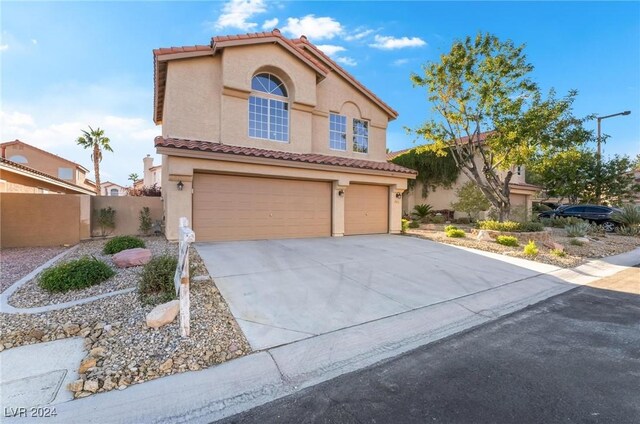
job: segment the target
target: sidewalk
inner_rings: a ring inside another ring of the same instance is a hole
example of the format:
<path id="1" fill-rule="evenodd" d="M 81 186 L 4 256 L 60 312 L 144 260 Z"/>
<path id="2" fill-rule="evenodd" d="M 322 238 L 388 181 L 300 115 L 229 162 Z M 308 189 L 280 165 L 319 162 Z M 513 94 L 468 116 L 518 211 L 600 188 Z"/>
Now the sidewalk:
<path id="1" fill-rule="evenodd" d="M 77 423 L 181 422 L 208 423 L 249 409 L 349 372 L 357 370 L 443 338 L 485 323 L 571 289 L 612 275 L 640 262 L 640 248 L 636 250 L 602 260 L 592 261 L 574 269 L 550 269 L 545 273 L 493 289 L 343 329 L 256 353 L 206 370 L 179 374 L 132 386 L 123 391 L 113 391 L 70 402 L 55 405 L 57 415 L 46 422 Z M 5 419 L 6 422 L 24 422 L 24 418 Z M 494 255 L 501 260 L 511 260 L 500 255 Z"/>

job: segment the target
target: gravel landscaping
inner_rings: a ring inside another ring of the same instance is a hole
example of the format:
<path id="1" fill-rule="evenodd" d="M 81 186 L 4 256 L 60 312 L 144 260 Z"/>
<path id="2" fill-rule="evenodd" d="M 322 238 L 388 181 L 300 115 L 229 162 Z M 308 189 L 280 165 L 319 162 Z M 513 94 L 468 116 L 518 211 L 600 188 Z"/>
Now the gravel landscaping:
<path id="1" fill-rule="evenodd" d="M 502 254 L 536 261 L 565 268 L 575 267 L 590 259 L 601 258 L 626 252 L 640 246 L 640 237 L 631 237 L 612 234 L 596 237 L 588 237 L 589 241 L 582 246 L 571 245 L 564 229 L 556 228 L 545 228 L 551 232 L 552 239 L 563 246 L 566 256 L 561 257 L 551 253 L 551 249 L 537 242 L 539 253 L 535 257 L 528 256 L 523 253 L 523 244 L 517 247 L 512 247 L 501 245 L 493 241 L 480 241 L 475 239 L 471 233 L 472 228 L 468 226 L 458 225 L 459 228 L 464 230 L 467 234 L 465 238 L 451 238 L 446 236 L 443 230 L 445 225 L 436 225 L 434 229 L 428 229 L 423 226 L 419 229 L 409 229 L 405 235 L 423 238 L 438 242 Z"/>
<path id="2" fill-rule="evenodd" d="M 88 255 L 105 262 L 113 268 L 118 274 L 103 283 L 80 290 L 75 290 L 64 293 L 51 293 L 39 287 L 37 277 L 28 282 L 17 290 L 9 299 L 9 303 L 14 307 L 25 308 L 42 306 L 76 300 L 124 289 L 136 286 L 142 267 L 118 268 L 114 265 L 111 259 L 112 255 L 107 255 L 102 252 L 106 239 L 81 242 L 78 248 L 61 258 L 59 262 L 72 260 Z M 164 253 L 177 254 L 177 244 L 167 242 L 163 237 L 144 237 L 146 248 L 151 250 L 153 257 Z M 36 267 L 32 266 L 30 270 Z"/>
<path id="3" fill-rule="evenodd" d="M 206 273 L 206 268 L 193 248 L 190 252 L 190 259 L 196 270 L 191 285 L 191 336 L 183 340 L 180 336 L 178 320 L 157 329 L 148 328 L 144 319 L 153 306 L 143 306 L 139 300 L 136 292 L 110 297 L 75 307 L 33 315 L 21 314 L 0 314 L 0 351 L 18 346 L 77 336 L 84 337 L 88 355 L 81 365 L 81 378 L 68 388 L 74 392 L 76 398 L 88 396 L 93 393 L 125 388 L 129 385 L 184 371 L 201 369 L 250 353 L 250 347 L 214 283 Z M 135 284 L 135 279 L 131 279 L 129 284 Z"/>
<path id="4" fill-rule="evenodd" d="M 68 249 L 68 247 L 58 246 L 60 247 L 41 247 L 19 248 L 8 248 L 0 250 L 0 292 L 2 292 L 15 282 L 26 275 L 34 269 L 61 253 Z"/>

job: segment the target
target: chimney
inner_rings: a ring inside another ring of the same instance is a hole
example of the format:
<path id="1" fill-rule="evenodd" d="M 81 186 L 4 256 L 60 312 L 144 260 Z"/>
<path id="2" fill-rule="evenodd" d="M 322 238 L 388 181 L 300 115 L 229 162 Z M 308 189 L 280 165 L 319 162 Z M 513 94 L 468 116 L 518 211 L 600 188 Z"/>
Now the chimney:
<path id="1" fill-rule="evenodd" d="M 146 187 L 150 187 L 153 185 L 152 176 L 151 170 L 150 170 L 153 165 L 153 159 L 148 153 L 147 155 L 143 160 L 144 168 L 143 181 L 143 185 Z"/>

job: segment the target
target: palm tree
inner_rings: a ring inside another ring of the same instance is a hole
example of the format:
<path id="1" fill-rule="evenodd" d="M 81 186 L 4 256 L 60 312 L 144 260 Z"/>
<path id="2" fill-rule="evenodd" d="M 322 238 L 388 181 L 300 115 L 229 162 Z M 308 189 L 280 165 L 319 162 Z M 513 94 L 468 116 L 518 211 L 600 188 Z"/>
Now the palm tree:
<path id="1" fill-rule="evenodd" d="M 128 175 L 128 180 L 132 181 L 132 187 L 139 178 L 139 175 L 136 173 L 132 173 Z"/>
<path id="2" fill-rule="evenodd" d="M 86 149 L 90 147 L 93 151 L 91 157 L 94 164 L 96 192 L 100 196 L 101 190 L 99 168 L 99 164 L 102 159 L 102 149 L 113 153 L 113 151 L 110 145 L 110 139 L 104 136 L 104 131 L 99 128 L 95 129 L 89 126 L 90 131 L 82 130 L 83 136 L 80 136 L 77 140 L 77 144 L 82 146 Z"/>

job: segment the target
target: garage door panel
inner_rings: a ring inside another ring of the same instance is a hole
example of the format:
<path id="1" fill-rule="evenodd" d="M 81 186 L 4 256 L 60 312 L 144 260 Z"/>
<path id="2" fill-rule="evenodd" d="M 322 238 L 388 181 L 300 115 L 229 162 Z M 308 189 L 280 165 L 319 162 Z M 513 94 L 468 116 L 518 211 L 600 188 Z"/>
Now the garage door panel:
<path id="1" fill-rule="evenodd" d="M 265 239 L 274 238 L 322 237 L 331 235 L 331 184 L 324 182 L 209 174 L 196 174 L 194 178 L 193 221 L 198 240 L 207 241 Z"/>
<path id="2" fill-rule="evenodd" d="M 345 235 L 388 233 L 388 228 L 389 188 L 386 186 L 381 186 L 360 184 L 352 184 L 346 189 L 345 198 Z"/>

